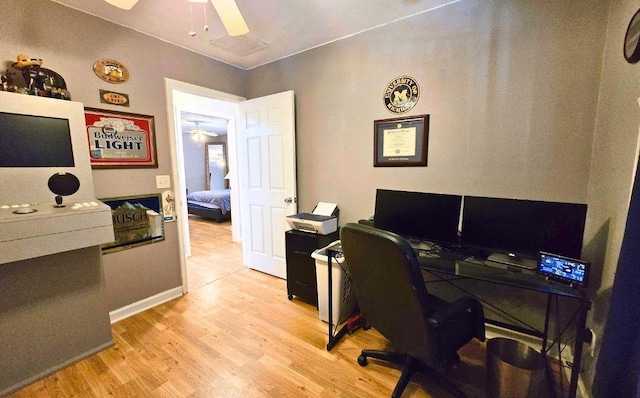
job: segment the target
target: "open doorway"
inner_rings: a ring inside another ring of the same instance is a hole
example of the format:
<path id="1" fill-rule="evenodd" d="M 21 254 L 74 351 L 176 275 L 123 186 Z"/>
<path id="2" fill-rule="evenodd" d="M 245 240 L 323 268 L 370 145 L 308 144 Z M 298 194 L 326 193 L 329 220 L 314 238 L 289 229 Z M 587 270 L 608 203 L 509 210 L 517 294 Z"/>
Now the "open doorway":
<path id="1" fill-rule="evenodd" d="M 227 147 L 228 125 L 231 120 L 208 113 L 198 113 L 183 110 L 179 112 L 180 123 L 180 138 L 182 142 L 182 158 L 184 169 L 188 218 L 189 248 L 186 263 L 188 288 L 192 290 L 199 288 L 243 268 L 241 243 L 232 241 L 232 229 L 230 191 L 228 184 L 229 166 Z M 221 107 L 215 106 L 211 111 L 220 114 Z"/>
<path id="2" fill-rule="evenodd" d="M 211 282 L 235 270 L 241 262 L 239 196 L 237 190 L 237 163 L 235 137 L 236 104 L 244 98 L 165 78 L 170 137 L 173 177 L 180 247 L 183 288 L 184 293 Z M 227 208 L 223 211 L 221 206 L 214 204 L 226 199 L 207 198 L 202 196 L 187 198 L 188 193 L 208 194 L 220 187 L 214 191 L 227 191 Z M 200 207 L 188 206 L 189 202 L 199 202 Z M 217 206 L 219 210 L 211 212 Z"/>

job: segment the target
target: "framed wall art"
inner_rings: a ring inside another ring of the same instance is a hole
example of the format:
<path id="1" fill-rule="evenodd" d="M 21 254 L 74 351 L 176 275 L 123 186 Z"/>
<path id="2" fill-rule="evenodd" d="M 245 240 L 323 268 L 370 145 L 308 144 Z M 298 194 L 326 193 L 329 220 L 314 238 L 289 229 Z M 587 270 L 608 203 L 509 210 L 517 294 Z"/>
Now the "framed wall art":
<path id="1" fill-rule="evenodd" d="M 115 241 L 101 246 L 103 253 L 108 253 L 131 248 L 164 240 L 164 225 L 162 207 L 162 194 L 149 194 L 144 195 L 99 199 L 111 208 Z"/>
<path id="2" fill-rule="evenodd" d="M 154 122 L 153 116 L 89 108 L 85 108 L 85 118 L 90 149 L 90 159 L 92 168 L 157 168 L 156 142 Z"/>
<path id="3" fill-rule="evenodd" d="M 418 115 L 418 116 L 394 118 L 374 121 L 374 167 L 388 167 L 427 166 L 429 115 Z"/>

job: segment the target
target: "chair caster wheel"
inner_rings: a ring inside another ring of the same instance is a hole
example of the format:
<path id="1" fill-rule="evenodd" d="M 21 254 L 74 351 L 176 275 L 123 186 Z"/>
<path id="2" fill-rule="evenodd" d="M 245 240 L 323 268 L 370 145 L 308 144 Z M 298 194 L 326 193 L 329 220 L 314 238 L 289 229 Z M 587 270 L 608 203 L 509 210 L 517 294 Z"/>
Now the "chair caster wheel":
<path id="1" fill-rule="evenodd" d="M 359 365 L 363 367 L 367 365 L 368 364 L 367 357 L 361 354 L 362 355 L 359 355 L 357 360 Z"/>
<path id="2" fill-rule="evenodd" d="M 449 372 L 455 369 L 457 365 L 460 361 L 460 356 L 456 353 L 447 360 L 442 364 L 442 370 L 445 372 Z"/>
<path id="3" fill-rule="evenodd" d="M 293 299 L 293 295 L 292 294 L 288 294 L 288 300 L 292 300 Z"/>

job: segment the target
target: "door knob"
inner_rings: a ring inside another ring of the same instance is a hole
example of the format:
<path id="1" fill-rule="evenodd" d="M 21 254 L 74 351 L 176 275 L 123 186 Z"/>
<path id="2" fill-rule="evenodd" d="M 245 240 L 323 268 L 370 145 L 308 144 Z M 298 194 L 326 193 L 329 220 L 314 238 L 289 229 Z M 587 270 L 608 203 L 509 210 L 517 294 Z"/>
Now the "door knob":
<path id="1" fill-rule="evenodd" d="M 288 197 L 284 199 L 284 201 L 286 205 L 290 205 L 291 203 L 296 202 L 296 199 L 295 199 L 291 197 Z"/>

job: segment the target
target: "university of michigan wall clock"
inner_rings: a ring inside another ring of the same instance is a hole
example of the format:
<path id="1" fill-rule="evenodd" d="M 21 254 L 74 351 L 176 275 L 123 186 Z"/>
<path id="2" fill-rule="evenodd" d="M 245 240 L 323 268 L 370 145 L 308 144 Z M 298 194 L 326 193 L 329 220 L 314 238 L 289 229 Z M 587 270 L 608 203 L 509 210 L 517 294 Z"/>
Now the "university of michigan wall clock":
<path id="1" fill-rule="evenodd" d="M 386 86 L 383 97 L 385 108 L 391 112 L 397 114 L 402 114 L 412 109 L 416 104 L 419 98 L 419 86 L 414 78 L 407 76 L 401 76 L 395 78 Z"/>

